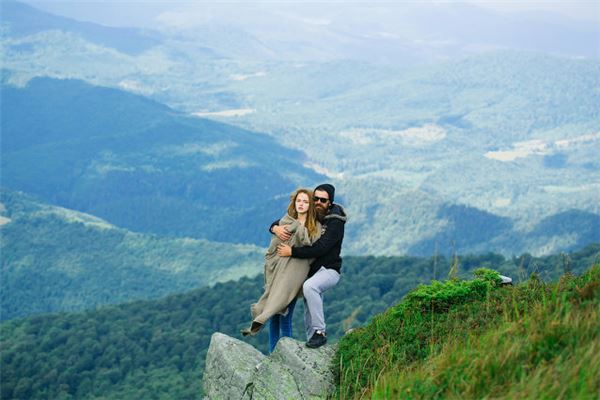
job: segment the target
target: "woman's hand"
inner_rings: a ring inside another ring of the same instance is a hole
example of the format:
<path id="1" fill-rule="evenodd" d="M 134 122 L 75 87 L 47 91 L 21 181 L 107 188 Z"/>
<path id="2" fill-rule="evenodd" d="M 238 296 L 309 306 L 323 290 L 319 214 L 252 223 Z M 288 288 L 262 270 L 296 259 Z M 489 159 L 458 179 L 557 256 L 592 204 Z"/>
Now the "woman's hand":
<path id="1" fill-rule="evenodd" d="M 273 232 L 281 241 L 285 241 L 289 240 L 292 234 L 284 227 L 286 226 L 275 225 L 272 229 Z"/>
<path id="2" fill-rule="evenodd" d="M 286 244 L 279 244 L 277 248 L 277 254 L 282 257 L 290 257 L 292 254 L 292 250 L 290 246 Z"/>

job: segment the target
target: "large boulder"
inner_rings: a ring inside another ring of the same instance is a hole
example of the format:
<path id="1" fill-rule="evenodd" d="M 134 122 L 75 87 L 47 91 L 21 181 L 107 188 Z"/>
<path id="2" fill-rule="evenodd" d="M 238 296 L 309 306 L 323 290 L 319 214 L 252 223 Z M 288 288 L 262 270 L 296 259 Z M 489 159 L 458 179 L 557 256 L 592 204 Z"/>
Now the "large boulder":
<path id="1" fill-rule="evenodd" d="M 307 348 L 304 343 L 288 338 L 282 338 L 271 355 L 266 357 L 251 346 L 238 340 L 216 332 L 212 337 L 206 361 L 204 377 L 204 394 L 210 399 L 241 399 L 245 400 L 278 399 L 324 399 L 335 391 L 334 380 L 331 364 L 335 351 L 333 346 L 327 345 L 317 349 Z"/>
<path id="2" fill-rule="evenodd" d="M 259 364 L 254 375 L 251 387 L 251 395 L 253 400 L 264 399 L 324 399 L 335 390 L 334 381 L 331 364 L 336 349 L 331 346 L 323 346 L 317 349 L 307 348 L 304 343 L 285 337 L 279 341 L 273 353 Z"/>
<path id="3" fill-rule="evenodd" d="M 244 393 L 251 383 L 255 368 L 265 357 L 262 353 L 249 344 L 221 333 L 217 332 L 212 335 L 206 358 L 204 373 L 203 384 L 204 393 L 206 398 L 218 400 L 225 399 L 241 399 Z"/>

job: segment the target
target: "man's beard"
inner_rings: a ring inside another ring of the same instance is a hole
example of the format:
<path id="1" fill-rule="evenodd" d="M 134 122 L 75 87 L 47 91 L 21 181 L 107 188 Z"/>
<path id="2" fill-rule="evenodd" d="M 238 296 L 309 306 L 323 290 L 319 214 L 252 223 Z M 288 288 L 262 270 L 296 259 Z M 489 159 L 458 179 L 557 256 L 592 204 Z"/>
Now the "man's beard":
<path id="1" fill-rule="evenodd" d="M 329 211 L 324 207 L 315 207 L 316 214 L 319 221 L 323 220 L 323 218 L 327 215 L 327 211 Z"/>

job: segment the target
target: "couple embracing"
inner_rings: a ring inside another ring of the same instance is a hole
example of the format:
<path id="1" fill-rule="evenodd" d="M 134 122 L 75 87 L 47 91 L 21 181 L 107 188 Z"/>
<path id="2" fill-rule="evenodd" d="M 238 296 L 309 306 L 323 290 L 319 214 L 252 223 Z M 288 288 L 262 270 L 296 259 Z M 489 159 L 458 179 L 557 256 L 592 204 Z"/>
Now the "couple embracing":
<path id="1" fill-rule="evenodd" d="M 305 189 L 298 189 L 292 194 L 286 215 L 271 225 L 270 232 L 274 235 L 265 256 L 264 276 L 265 280 L 264 292 L 257 303 L 251 305 L 252 326 L 242 331 L 243 336 L 257 334 L 269 320 L 269 351 L 272 352 L 281 336 L 292 336 L 292 318 L 297 299 L 302 296 L 304 300 L 304 322 L 307 339 L 306 345 L 311 348 L 320 347 L 327 342 L 325 321 L 323 307 L 323 293 L 337 284 L 340 278 L 341 260 L 340 255 L 346 217 L 343 207 L 334 203 L 335 188 L 330 184 L 321 184 L 312 191 Z"/>

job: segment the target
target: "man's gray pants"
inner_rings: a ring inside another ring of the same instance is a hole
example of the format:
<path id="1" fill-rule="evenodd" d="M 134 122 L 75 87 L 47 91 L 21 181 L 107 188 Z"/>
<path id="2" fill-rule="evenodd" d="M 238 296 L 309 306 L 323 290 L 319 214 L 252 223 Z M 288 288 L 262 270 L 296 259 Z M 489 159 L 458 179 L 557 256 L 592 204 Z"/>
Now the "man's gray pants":
<path id="1" fill-rule="evenodd" d="M 304 307 L 304 321 L 307 339 L 311 338 L 316 330 L 326 331 L 326 327 L 323 308 L 323 293 L 337 284 L 340 278 L 340 274 L 334 270 L 321 267 L 313 276 L 305 281 L 303 285 Z"/>

